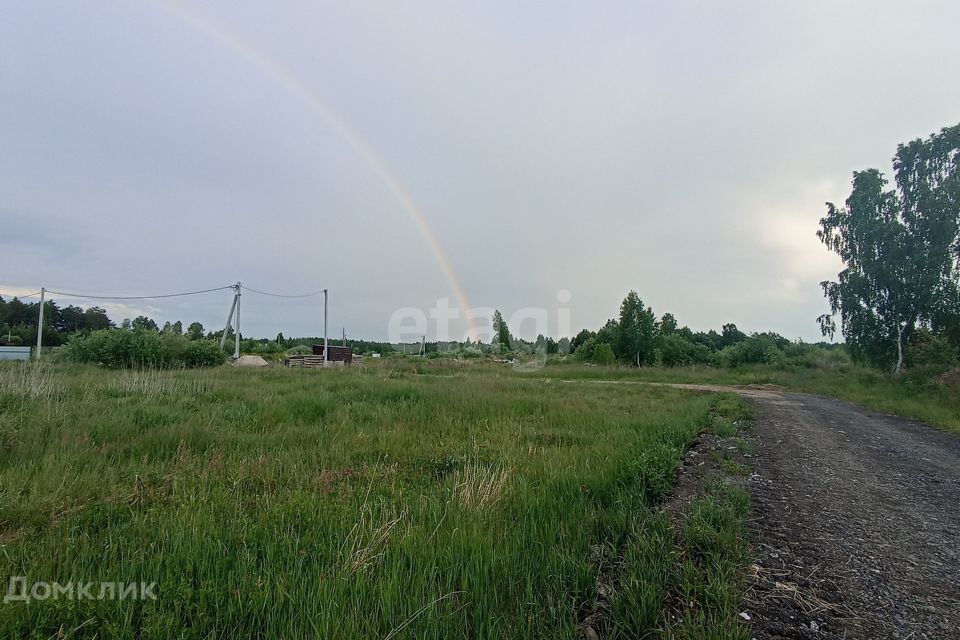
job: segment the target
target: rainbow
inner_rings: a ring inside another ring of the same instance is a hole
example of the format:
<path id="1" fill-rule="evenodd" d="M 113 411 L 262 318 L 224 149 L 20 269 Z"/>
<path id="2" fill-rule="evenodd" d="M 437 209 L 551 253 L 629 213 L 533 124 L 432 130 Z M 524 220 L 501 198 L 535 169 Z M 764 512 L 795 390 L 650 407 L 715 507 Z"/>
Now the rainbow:
<path id="1" fill-rule="evenodd" d="M 251 64 L 286 90 L 297 97 L 313 112 L 320 117 L 345 140 L 382 181 L 414 223 L 433 253 L 445 277 L 455 294 L 460 311 L 468 322 L 470 339 L 477 340 L 481 334 L 475 320 L 470 313 L 471 305 L 450 261 L 424 215 L 408 191 L 396 176 L 362 139 L 305 84 L 261 52 L 233 35 L 213 25 L 203 18 L 174 3 L 159 2 L 158 5 L 195 31 L 212 39 L 225 48 Z"/>

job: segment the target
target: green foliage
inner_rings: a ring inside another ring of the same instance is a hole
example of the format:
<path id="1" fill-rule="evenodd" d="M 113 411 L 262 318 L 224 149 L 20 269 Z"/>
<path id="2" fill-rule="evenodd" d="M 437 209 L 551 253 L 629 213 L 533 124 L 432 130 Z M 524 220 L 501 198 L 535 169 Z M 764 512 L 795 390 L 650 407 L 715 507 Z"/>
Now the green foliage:
<path id="1" fill-rule="evenodd" d="M 938 368 L 942 371 L 960 365 L 958 350 L 947 337 L 935 334 L 928 330 L 922 329 L 912 335 L 905 351 L 905 365 L 910 369 L 928 367 Z"/>
<path id="2" fill-rule="evenodd" d="M 192 322 L 188 327 L 186 336 L 187 335 L 188 339 L 193 340 L 200 340 L 204 338 L 204 328 L 202 324 L 198 322 Z"/>
<path id="3" fill-rule="evenodd" d="M 657 351 L 660 355 L 660 361 L 663 366 L 676 367 L 710 362 L 712 353 L 705 345 L 693 342 L 684 338 L 680 333 L 670 333 L 657 336 L 655 343 Z"/>
<path id="4" fill-rule="evenodd" d="M 665 336 L 671 335 L 678 330 L 677 322 L 673 314 L 668 312 L 663 315 L 660 321 L 659 328 L 659 334 Z"/>
<path id="5" fill-rule="evenodd" d="M 744 333 L 739 330 L 736 325 L 732 323 L 723 325 L 719 343 L 720 348 L 734 345 L 746 339 L 747 337 Z"/>
<path id="6" fill-rule="evenodd" d="M 601 343 L 596 346 L 592 355 L 592 362 L 599 365 L 612 365 L 615 361 L 615 356 L 612 347 L 606 343 Z"/>
<path id="7" fill-rule="evenodd" d="M 109 368 L 147 368 L 202 367 L 214 366 L 224 363 L 226 356 L 220 350 L 216 342 L 204 340 L 190 341 L 171 332 L 163 334 L 148 330 L 109 329 L 94 332 L 87 335 L 74 335 L 62 350 L 63 358 L 78 363 L 93 363 Z"/>
<path id="8" fill-rule="evenodd" d="M 580 347 L 592 337 L 596 338 L 596 333 L 587 329 L 583 329 L 575 335 L 569 342 L 569 353 L 576 353 Z"/>
<path id="9" fill-rule="evenodd" d="M 308 346 L 304 345 L 297 345 L 286 350 L 286 355 L 308 355 L 312 354 L 312 348 Z"/>
<path id="10" fill-rule="evenodd" d="M 788 342 L 779 335 L 771 333 L 764 333 L 746 337 L 722 349 L 716 356 L 716 362 L 722 366 L 734 368 L 747 364 L 774 364 L 785 365 L 787 361 L 782 349 Z"/>
<path id="11" fill-rule="evenodd" d="M 102 308 L 92 307 L 85 310 L 79 307 L 71 305 L 61 307 L 51 300 L 47 300 L 44 305 L 44 321 L 43 342 L 44 346 L 58 346 L 64 344 L 69 334 L 109 328 L 113 325 Z M 7 302 L 0 296 L 0 339 L 7 341 L 7 335 L 10 342 L 18 344 L 32 344 L 36 342 L 39 314 L 39 302 L 25 302 L 15 297 Z"/>
<path id="12" fill-rule="evenodd" d="M 215 341 L 204 340 L 188 341 L 178 336 L 171 348 L 180 347 L 179 355 L 180 361 L 175 364 L 193 368 L 217 366 L 226 362 L 226 356 Z"/>
<path id="13" fill-rule="evenodd" d="M 140 331 L 150 331 L 155 332 L 159 331 L 157 323 L 152 319 L 142 315 L 132 320 L 131 328 Z"/>
<path id="14" fill-rule="evenodd" d="M 608 340 L 610 338 L 592 336 L 579 346 L 574 354 L 575 359 L 579 361 L 600 364 L 613 364 L 616 359 L 615 353 L 612 346 Z M 608 357 L 608 353 L 614 354 L 613 361 L 607 361 Z M 601 352 L 599 357 L 604 362 L 598 362 L 598 351 Z"/>
<path id="15" fill-rule="evenodd" d="M 512 349 L 513 340 L 508 327 L 499 310 L 495 310 L 492 320 L 492 325 L 494 334 L 492 344 L 494 351 L 499 353 L 508 352 Z"/>
<path id="16" fill-rule="evenodd" d="M 643 302 L 635 291 L 630 291 L 622 303 L 616 338 L 617 355 L 622 361 L 639 366 L 652 363 L 654 354 L 654 340 L 656 332 L 656 319 L 651 308 L 644 306 Z"/>
<path id="17" fill-rule="evenodd" d="M 854 173 L 852 191 L 843 209 L 829 202 L 827 215 L 821 219 L 818 237 L 846 263 L 836 282 L 826 281 L 821 284 L 833 314 L 840 314 L 842 331 L 855 357 L 878 366 L 890 366 L 899 373 L 903 361 L 904 349 L 915 328 L 947 325 L 960 314 L 958 284 L 960 280 L 960 208 L 960 124 L 930 137 L 899 146 L 894 161 L 896 190 L 887 189 L 888 180 L 875 168 Z M 824 334 L 832 335 L 836 327 L 830 314 L 819 318 Z"/>
<path id="18" fill-rule="evenodd" d="M 717 484 L 706 490 L 706 495 L 693 503 L 680 514 L 680 523 L 672 523 L 665 514 L 639 516 L 634 523 L 624 556 L 625 572 L 611 604 L 610 621 L 606 636 L 619 639 L 645 637 L 738 639 L 747 640 L 750 636 L 749 629 L 738 622 L 744 568 L 750 556 L 744 524 L 749 511 L 749 495 L 742 490 Z M 649 629 L 648 635 L 637 635 L 637 629 Z"/>
<path id="19" fill-rule="evenodd" d="M 581 343 L 579 345 L 573 355 L 578 360 L 584 362 L 588 362 L 592 361 L 593 355 L 597 345 L 597 341 L 595 337 L 591 336 Z"/>

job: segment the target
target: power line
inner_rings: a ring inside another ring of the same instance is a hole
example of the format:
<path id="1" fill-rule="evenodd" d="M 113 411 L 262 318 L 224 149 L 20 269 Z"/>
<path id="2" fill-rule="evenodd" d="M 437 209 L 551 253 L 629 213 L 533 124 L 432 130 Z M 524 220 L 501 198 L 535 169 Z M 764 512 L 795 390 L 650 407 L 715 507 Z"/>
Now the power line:
<path id="1" fill-rule="evenodd" d="M 324 290 L 317 291 L 312 293 L 302 294 L 280 294 L 262 291 L 250 287 L 246 285 L 243 285 L 243 292 L 251 292 L 272 297 L 285 298 L 305 298 L 317 296 L 323 294 Z"/>
<path id="2" fill-rule="evenodd" d="M 1 295 L 7 296 L 13 298 L 24 298 L 38 296 L 42 292 L 38 291 L 33 293 L 27 294 L 12 294 L 0 292 L 0 296 Z"/>
<path id="3" fill-rule="evenodd" d="M 237 285 L 230 285 L 221 287 L 195 291 L 166 294 L 133 296 L 86 295 L 56 291 L 47 289 L 47 293 L 70 297 L 85 299 L 114 300 L 130 300 L 153 299 L 168 298 L 195 295 L 230 289 L 235 289 Z"/>

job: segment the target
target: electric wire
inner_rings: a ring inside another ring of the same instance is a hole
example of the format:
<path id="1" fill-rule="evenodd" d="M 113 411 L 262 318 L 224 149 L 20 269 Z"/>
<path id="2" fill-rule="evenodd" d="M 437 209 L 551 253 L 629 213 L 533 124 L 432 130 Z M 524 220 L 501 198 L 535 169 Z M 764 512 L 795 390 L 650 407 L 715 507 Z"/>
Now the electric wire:
<path id="1" fill-rule="evenodd" d="M 324 293 L 324 290 L 317 291 L 312 293 L 302 294 L 280 294 L 263 291 L 255 289 L 246 285 L 242 285 L 242 291 L 255 293 L 268 296 L 282 298 L 304 298 L 313 297 Z"/>
<path id="2" fill-rule="evenodd" d="M 47 293 L 64 296 L 84 299 L 107 300 L 133 300 L 154 299 L 178 297 L 196 295 L 231 289 L 236 289 L 236 285 L 230 285 L 219 287 L 195 291 L 153 295 L 127 296 L 93 295 L 88 295 L 72 293 L 50 290 L 46 290 Z"/>
<path id="3" fill-rule="evenodd" d="M 12 298 L 25 298 L 32 297 L 40 295 L 40 291 L 28 294 L 12 294 L 0 292 L 0 296 L 6 296 Z"/>

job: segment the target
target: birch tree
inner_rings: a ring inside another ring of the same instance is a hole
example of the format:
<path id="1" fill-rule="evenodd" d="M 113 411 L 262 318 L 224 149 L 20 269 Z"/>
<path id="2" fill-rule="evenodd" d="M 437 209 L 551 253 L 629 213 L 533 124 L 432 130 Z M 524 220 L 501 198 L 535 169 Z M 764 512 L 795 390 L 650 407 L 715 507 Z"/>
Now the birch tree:
<path id="1" fill-rule="evenodd" d="M 855 355 L 876 364 L 891 363 L 895 374 L 902 370 L 905 346 L 912 332 L 919 326 L 927 326 L 950 309 L 957 297 L 960 217 L 960 125 L 943 130 L 925 140 L 918 140 L 899 146 L 894 160 L 895 188 L 888 188 L 888 181 L 878 169 L 854 172 L 851 194 L 842 208 L 827 202 L 827 215 L 821 219 L 817 235 L 826 246 L 840 256 L 845 264 L 836 281 L 824 281 L 821 285 L 832 310 L 818 319 L 824 334 L 833 336 L 836 327 L 833 315 L 840 315 L 842 332 Z"/>

